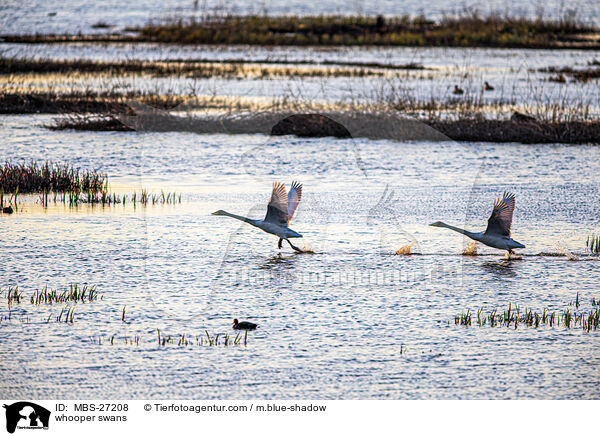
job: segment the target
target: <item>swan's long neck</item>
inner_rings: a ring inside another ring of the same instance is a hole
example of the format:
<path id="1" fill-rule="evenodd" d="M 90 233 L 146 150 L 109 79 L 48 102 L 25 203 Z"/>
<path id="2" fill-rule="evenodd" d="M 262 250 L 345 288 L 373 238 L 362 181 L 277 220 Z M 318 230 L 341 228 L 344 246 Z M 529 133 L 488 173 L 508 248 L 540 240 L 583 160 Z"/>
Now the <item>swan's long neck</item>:
<path id="1" fill-rule="evenodd" d="M 441 223 L 442 226 L 449 229 L 454 231 L 465 235 L 472 239 L 477 240 L 478 240 L 478 238 L 479 234 L 475 233 L 459 228 L 449 225 L 445 223 Z"/>
<path id="2" fill-rule="evenodd" d="M 257 224 L 257 220 L 252 219 L 245 217 L 237 215 L 224 211 L 223 211 L 222 215 L 230 217 L 256 226 Z"/>

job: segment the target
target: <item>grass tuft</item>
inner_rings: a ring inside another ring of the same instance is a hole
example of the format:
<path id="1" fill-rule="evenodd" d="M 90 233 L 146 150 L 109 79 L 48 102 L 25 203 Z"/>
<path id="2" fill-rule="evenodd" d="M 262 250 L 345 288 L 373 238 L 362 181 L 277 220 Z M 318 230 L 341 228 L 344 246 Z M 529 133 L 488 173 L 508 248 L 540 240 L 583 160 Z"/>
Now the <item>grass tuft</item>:
<path id="1" fill-rule="evenodd" d="M 567 329 L 576 328 L 580 328 L 587 332 L 598 329 L 600 322 L 600 305 L 596 304 L 595 299 L 592 299 L 592 307 L 588 310 L 579 310 L 580 305 L 579 294 L 577 293 L 576 298 L 570 305 L 576 306 L 574 311 L 569 308 L 559 311 L 551 311 L 545 307 L 541 313 L 527 308 L 523 310 L 517 305 L 509 304 L 508 308 L 501 313 L 494 309 L 488 312 L 482 308 L 478 308 L 476 325 L 480 327 L 488 326 L 493 328 L 498 326 L 517 329 L 520 326 L 538 328 L 542 326 L 555 327 L 561 326 Z M 455 316 L 455 325 L 469 326 L 473 325 L 470 308 L 467 311 Z"/>

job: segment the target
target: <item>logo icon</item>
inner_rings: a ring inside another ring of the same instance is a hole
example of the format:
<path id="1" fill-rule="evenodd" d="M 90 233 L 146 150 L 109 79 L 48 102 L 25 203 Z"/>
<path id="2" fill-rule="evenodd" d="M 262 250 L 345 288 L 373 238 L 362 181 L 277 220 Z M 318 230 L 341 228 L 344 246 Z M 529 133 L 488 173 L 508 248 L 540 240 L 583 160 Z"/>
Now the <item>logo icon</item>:
<path id="1" fill-rule="evenodd" d="M 45 408 L 34 403 L 22 401 L 24 402 L 17 402 L 10 405 L 2 405 L 6 410 L 6 426 L 8 433 L 14 433 L 16 428 L 23 429 L 48 429 L 50 416 L 51 412 Z"/>

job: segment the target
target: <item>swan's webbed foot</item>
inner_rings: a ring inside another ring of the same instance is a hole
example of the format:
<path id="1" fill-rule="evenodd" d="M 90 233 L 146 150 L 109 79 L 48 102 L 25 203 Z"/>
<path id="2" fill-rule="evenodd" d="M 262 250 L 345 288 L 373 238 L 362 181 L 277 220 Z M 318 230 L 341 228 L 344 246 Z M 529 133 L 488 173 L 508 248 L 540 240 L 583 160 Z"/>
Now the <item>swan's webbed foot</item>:
<path id="1" fill-rule="evenodd" d="M 282 238 L 279 238 L 278 244 L 278 248 L 280 249 L 282 248 L 282 244 L 283 240 Z"/>
<path id="2" fill-rule="evenodd" d="M 287 239 L 286 240 L 291 247 L 293 249 L 297 252 L 302 253 L 306 252 L 305 251 L 295 246 Z"/>
<path id="3" fill-rule="evenodd" d="M 505 260 L 511 260 L 512 256 L 515 253 L 511 250 L 507 250 L 506 254 L 505 255 Z"/>

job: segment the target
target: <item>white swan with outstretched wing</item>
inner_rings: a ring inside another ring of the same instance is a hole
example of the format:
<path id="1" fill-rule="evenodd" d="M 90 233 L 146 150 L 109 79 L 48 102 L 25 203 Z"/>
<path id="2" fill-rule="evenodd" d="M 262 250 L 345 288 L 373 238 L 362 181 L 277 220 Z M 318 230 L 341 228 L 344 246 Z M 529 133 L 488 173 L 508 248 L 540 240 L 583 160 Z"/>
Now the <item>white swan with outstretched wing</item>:
<path id="1" fill-rule="evenodd" d="M 237 215 L 221 210 L 214 212 L 213 215 L 222 216 L 226 216 L 246 222 L 267 232 L 279 236 L 278 247 L 282 249 L 282 243 L 285 239 L 292 248 L 298 252 L 305 252 L 294 245 L 288 239 L 295 238 L 302 238 L 302 235 L 289 228 L 289 224 L 302 198 L 302 185 L 294 181 L 288 194 L 286 191 L 285 185 L 279 182 L 274 182 L 270 200 L 267 206 L 267 212 L 264 220 L 256 220 Z"/>
<path id="2" fill-rule="evenodd" d="M 511 238 L 511 227 L 514 209 L 515 209 L 515 195 L 511 193 L 505 192 L 502 198 L 496 198 L 494 202 L 494 207 L 491 215 L 488 221 L 488 226 L 484 232 L 472 232 L 446 224 L 440 221 L 430 224 L 431 226 L 447 228 L 465 235 L 488 246 L 508 251 L 508 257 L 512 254 L 514 249 L 519 248 L 525 248 L 525 246 Z"/>

